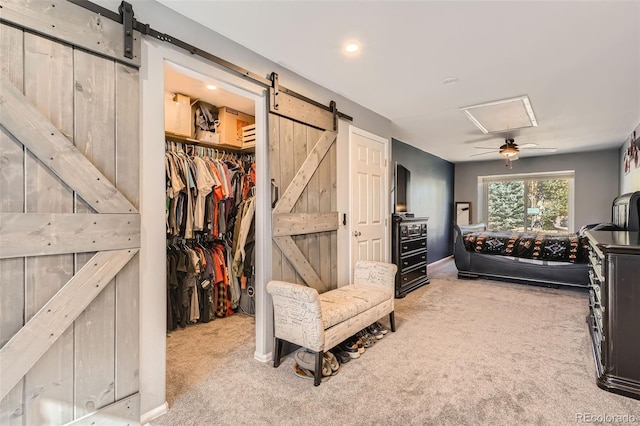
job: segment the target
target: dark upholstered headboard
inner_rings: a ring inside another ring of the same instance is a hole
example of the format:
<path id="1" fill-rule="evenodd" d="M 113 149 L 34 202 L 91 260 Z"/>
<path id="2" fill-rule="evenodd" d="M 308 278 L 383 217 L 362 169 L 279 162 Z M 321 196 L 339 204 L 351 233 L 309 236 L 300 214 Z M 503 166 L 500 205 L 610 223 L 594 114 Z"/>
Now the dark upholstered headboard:
<path id="1" fill-rule="evenodd" d="M 612 222 L 620 228 L 630 231 L 640 231 L 640 190 L 633 193 L 629 193 L 618 196 L 613 202 L 612 211 Z"/>

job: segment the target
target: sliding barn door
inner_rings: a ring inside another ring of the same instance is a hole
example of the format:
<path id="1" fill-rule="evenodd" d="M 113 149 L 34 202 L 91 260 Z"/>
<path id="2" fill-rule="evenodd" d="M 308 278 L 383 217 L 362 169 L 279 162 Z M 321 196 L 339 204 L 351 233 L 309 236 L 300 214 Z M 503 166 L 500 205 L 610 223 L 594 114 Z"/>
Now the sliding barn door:
<path id="1" fill-rule="evenodd" d="M 65 424 L 81 419 L 82 424 L 103 421 L 113 424 L 136 424 L 139 420 L 138 382 L 139 298 L 139 271 L 137 251 L 140 243 L 139 192 L 139 34 L 134 34 L 133 59 L 124 58 L 124 26 L 65 1 L 32 2 L 0 0 L 0 189 L 2 202 L 0 208 L 0 425 Z"/>
<path id="2" fill-rule="evenodd" d="M 273 245 L 273 258 L 272 275 L 273 279 L 303 284 L 323 292 L 337 286 L 337 237 L 338 221 L 336 187 L 336 132 L 334 128 L 335 119 L 333 113 L 281 92 L 275 97 L 272 89 L 270 96 L 269 135 L 269 159 L 272 182 L 278 196 L 272 213 Z"/>

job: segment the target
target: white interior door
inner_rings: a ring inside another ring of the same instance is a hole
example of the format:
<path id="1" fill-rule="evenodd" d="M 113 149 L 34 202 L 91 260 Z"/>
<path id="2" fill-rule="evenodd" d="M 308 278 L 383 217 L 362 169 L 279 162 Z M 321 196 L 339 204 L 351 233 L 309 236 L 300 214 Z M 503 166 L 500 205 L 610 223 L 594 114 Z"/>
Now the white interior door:
<path id="1" fill-rule="evenodd" d="M 387 169 L 388 165 L 387 156 L 388 140 L 350 126 L 352 207 L 351 233 L 352 237 L 352 265 L 359 259 L 365 260 L 386 261 L 388 252 L 387 231 L 387 208 L 388 204 L 387 177 Z"/>

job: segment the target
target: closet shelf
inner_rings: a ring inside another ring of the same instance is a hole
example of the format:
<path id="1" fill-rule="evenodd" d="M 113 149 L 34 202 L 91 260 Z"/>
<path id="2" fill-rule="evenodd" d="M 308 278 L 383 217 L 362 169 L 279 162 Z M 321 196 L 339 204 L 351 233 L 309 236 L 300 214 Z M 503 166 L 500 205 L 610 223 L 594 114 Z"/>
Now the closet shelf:
<path id="1" fill-rule="evenodd" d="M 222 150 L 230 152 L 241 153 L 255 153 L 255 144 L 251 146 L 244 148 L 237 148 L 239 147 L 224 144 L 220 144 L 214 145 L 204 143 L 197 139 L 187 137 L 165 132 L 165 139 L 174 142 L 193 145 Z"/>

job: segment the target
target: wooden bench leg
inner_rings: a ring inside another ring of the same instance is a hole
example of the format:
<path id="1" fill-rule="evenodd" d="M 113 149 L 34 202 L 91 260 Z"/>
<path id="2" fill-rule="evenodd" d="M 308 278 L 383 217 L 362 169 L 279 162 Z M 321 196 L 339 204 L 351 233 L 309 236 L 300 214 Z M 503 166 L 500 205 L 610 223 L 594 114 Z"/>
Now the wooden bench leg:
<path id="1" fill-rule="evenodd" d="M 322 375 L 323 359 L 323 353 L 324 352 L 320 351 L 316 353 L 315 365 L 314 378 L 314 386 L 319 386 L 321 382 Z"/>
<path id="2" fill-rule="evenodd" d="M 274 357 L 273 362 L 274 368 L 276 368 L 280 365 L 282 348 L 282 340 L 276 337 L 274 341 Z"/>
<path id="3" fill-rule="evenodd" d="M 396 331 L 395 323 L 394 312 L 392 311 L 389 315 L 390 325 L 391 331 L 394 332 Z"/>

